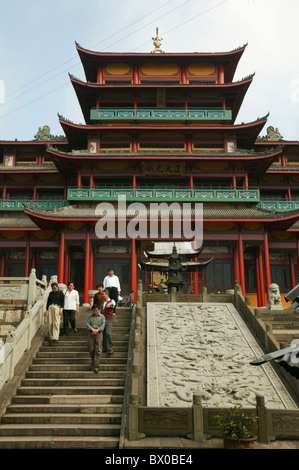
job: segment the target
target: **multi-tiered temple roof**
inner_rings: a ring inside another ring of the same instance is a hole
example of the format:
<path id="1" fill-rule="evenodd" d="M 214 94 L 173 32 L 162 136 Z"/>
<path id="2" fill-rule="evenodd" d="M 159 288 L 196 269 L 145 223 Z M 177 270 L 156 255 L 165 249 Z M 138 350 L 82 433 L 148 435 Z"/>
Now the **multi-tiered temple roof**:
<path id="1" fill-rule="evenodd" d="M 285 289 L 296 280 L 295 258 L 299 252 L 297 237 L 299 226 L 299 143 L 285 140 L 277 129 L 267 126 L 268 114 L 251 122 L 238 122 L 238 113 L 254 77 L 250 75 L 239 81 L 234 81 L 235 72 L 246 46 L 228 52 L 206 53 L 162 53 L 158 46 L 157 53 L 106 53 L 87 50 L 76 44 L 85 76 L 85 80 L 69 75 L 84 118 L 84 123 L 72 123 L 72 116 L 58 116 L 64 136 L 52 136 L 47 126 L 39 130 L 33 141 L 0 141 L 0 176 L 2 191 L 1 210 L 0 273 L 13 272 L 17 265 L 14 261 L 13 249 L 25 250 L 25 271 L 35 264 L 41 271 L 47 258 L 48 268 L 52 262 L 61 280 L 83 275 L 80 289 L 86 299 L 88 289 L 93 288 L 98 269 L 102 269 L 110 253 L 131 272 L 123 276 L 125 284 L 130 278 L 130 289 L 136 290 L 138 271 L 137 263 L 143 251 L 149 251 L 150 239 L 130 240 L 99 240 L 95 233 L 96 222 L 95 207 L 101 202 L 111 203 L 116 209 L 119 194 L 125 195 L 128 202 L 142 202 L 148 208 L 150 203 L 203 203 L 204 257 L 215 259 L 208 266 L 205 279 L 200 280 L 195 272 L 192 278 L 195 293 L 206 283 L 210 289 L 232 288 L 236 278 L 257 305 L 262 305 L 270 279 L 285 279 Z M 60 256 L 54 263 L 55 254 L 47 255 L 46 250 L 59 250 Z M 156 279 L 152 276 L 148 282 L 153 287 Z M 265 280 L 262 271 L 262 262 L 265 266 Z"/>

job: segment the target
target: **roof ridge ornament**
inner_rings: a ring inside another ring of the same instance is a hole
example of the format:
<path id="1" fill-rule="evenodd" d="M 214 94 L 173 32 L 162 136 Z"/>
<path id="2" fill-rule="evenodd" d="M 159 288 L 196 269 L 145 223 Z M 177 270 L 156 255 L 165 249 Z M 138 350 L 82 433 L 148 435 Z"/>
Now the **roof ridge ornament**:
<path id="1" fill-rule="evenodd" d="M 278 141 L 282 139 L 283 137 L 280 133 L 278 128 L 274 128 L 273 126 L 269 126 L 267 129 L 267 140 L 270 141 Z"/>
<path id="2" fill-rule="evenodd" d="M 150 53 L 157 53 L 155 52 L 164 53 L 164 52 L 165 51 L 161 50 L 161 46 L 163 39 L 164 38 L 159 37 L 159 30 L 157 26 L 156 31 L 156 37 L 152 37 L 153 43 L 155 47 L 155 49 Z"/>

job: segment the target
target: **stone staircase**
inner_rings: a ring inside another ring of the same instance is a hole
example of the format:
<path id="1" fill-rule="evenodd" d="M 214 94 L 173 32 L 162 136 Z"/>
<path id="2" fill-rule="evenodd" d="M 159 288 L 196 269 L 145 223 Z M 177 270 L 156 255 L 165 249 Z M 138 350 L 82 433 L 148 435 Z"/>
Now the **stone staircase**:
<path id="1" fill-rule="evenodd" d="M 299 313 L 296 309 L 292 311 L 275 312 L 259 313 L 259 317 L 263 320 L 265 324 L 271 325 L 273 334 L 275 338 L 278 342 L 287 346 L 291 344 L 292 340 L 299 338 Z"/>
<path id="2" fill-rule="evenodd" d="M 113 330 L 114 354 L 110 357 L 106 352 L 101 355 L 100 371 L 97 375 L 89 370 L 90 358 L 86 346 L 87 333 L 86 318 L 92 311 L 81 307 L 77 320 L 78 334 L 70 328 L 69 336 L 61 336 L 57 344 L 49 346 L 46 338 L 29 368 L 26 375 L 1 420 L 0 429 L 0 448 L 36 449 L 41 448 L 67 449 L 92 448 L 118 448 L 120 436 L 122 407 L 123 403 L 131 317 L 131 308 L 118 308 L 113 321 Z"/>

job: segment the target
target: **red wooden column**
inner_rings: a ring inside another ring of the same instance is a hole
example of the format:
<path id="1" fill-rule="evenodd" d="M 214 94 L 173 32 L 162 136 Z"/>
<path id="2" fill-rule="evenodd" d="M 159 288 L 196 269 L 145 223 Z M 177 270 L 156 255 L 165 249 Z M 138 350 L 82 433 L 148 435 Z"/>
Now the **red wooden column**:
<path id="1" fill-rule="evenodd" d="M 240 275 L 239 264 L 238 251 L 236 247 L 234 245 L 233 250 L 233 261 L 234 277 L 234 281 L 236 281 L 237 280 L 240 284 Z"/>
<path id="2" fill-rule="evenodd" d="M 132 186 L 133 188 L 137 188 L 137 183 L 136 172 L 134 169 L 132 177 Z"/>
<path id="3" fill-rule="evenodd" d="M 134 64 L 133 67 L 133 84 L 139 84 L 139 66 L 138 64 Z"/>
<path id="4" fill-rule="evenodd" d="M 93 247 L 91 245 L 90 256 L 90 286 L 89 288 L 90 290 L 94 290 L 94 267 L 95 269 L 94 262 L 94 257 L 95 251 Z"/>
<path id="5" fill-rule="evenodd" d="M 66 281 L 66 283 L 70 281 L 70 255 L 69 248 L 66 248 L 65 253 L 64 274 L 64 278 Z"/>
<path id="6" fill-rule="evenodd" d="M 246 172 L 243 179 L 243 189 L 248 189 L 249 184 L 248 179 L 248 175 Z"/>
<path id="7" fill-rule="evenodd" d="M 30 271 L 30 236 L 29 232 L 27 236 L 26 247 L 25 265 L 25 270 L 24 275 L 25 277 L 29 277 Z"/>
<path id="8" fill-rule="evenodd" d="M 192 144 L 193 146 L 192 140 L 192 136 L 189 134 L 187 134 L 186 141 L 186 152 L 188 153 L 192 153 Z"/>
<path id="9" fill-rule="evenodd" d="M 296 273 L 295 268 L 294 257 L 292 253 L 290 253 L 289 256 L 289 261 L 290 275 L 291 287 L 292 289 L 297 286 L 296 279 Z"/>
<path id="10" fill-rule="evenodd" d="M 223 84 L 224 84 L 224 67 L 223 65 L 219 65 L 218 72 L 218 83 Z"/>
<path id="11" fill-rule="evenodd" d="M 260 249 L 256 248 L 255 257 L 255 265 L 256 277 L 257 295 L 257 301 L 258 307 L 261 307 L 262 305 L 262 300 L 261 285 L 260 278 L 259 259 L 259 250 Z"/>
<path id="12" fill-rule="evenodd" d="M 137 256 L 136 243 L 136 239 L 132 238 L 131 241 L 131 286 L 130 290 L 135 292 L 134 293 L 134 301 L 137 302 Z"/>
<path id="13" fill-rule="evenodd" d="M 134 153 L 138 153 L 138 141 L 136 135 L 134 134 L 132 138 L 132 152 Z"/>
<path id="14" fill-rule="evenodd" d="M 6 258 L 6 254 L 5 252 L 1 254 L 0 261 L 0 277 L 5 277 L 5 268 Z"/>
<path id="15" fill-rule="evenodd" d="M 265 285 L 264 278 L 263 259 L 262 250 L 260 246 L 258 250 L 259 268 L 260 285 L 261 297 L 261 306 L 265 306 L 266 305 L 265 296 Z"/>
<path id="16" fill-rule="evenodd" d="M 239 277 L 240 277 L 239 281 L 242 291 L 242 292 L 245 297 L 245 278 L 244 265 L 243 246 L 243 241 L 241 233 L 239 233 L 238 245 L 239 265 Z"/>
<path id="17" fill-rule="evenodd" d="M 90 238 L 90 233 L 86 232 L 85 253 L 85 270 L 84 291 L 84 304 L 89 304 L 90 301 L 88 293 L 89 288 L 90 276 L 90 245 L 91 247 Z"/>
<path id="18" fill-rule="evenodd" d="M 196 270 L 193 275 L 193 283 L 194 287 L 193 292 L 195 294 L 199 294 L 199 277 L 198 268 L 196 268 Z M 194 238 L 193 243 L 193 249 L 196 250 L 197 250 L 196 238 Z M 196 263 L 198 260 L 197 256 L 195 259 Z M 201 269 L 204 270 L 204 268 Z"/>
<path id="19" fill-rule="evenodd" d="M 61 232 L 60 234 L 59 253 L 58 275 L 58 282 L 60 283 L 64 283 L 64 276 L 65 256 L 65 234 Z"/>
<path id="20" fill-rule="evenodd" d="M 234 175 L 233 174 L 231 183 L 232 189 L 236 189 L 237 185 L 236 179 L 236 175 Z"/>
<path id="21" fill-rule="evenodd" d="M 190 189 L 194 189 L 194 180 L 192 172 L 189 177 L 189 185 Z"/>
<path id="22" fill-rule="evenodd" d="M 265 277 L 266 291 L 268 294 L 268 290 L 271 283 L 270 261 L 269 256 L 269 251 L 268 234 L 264 234 L 264 252 L 265 272 Z"/>
<path id="23" fill-rule="evenodd" d="M 186 64 L 182 64 L 181 69 L 181 84 L 186 84 L 188 83 L 187 74 L 187 69 Z"/>
<path id="24" fill-rule="evenodd" d="M 101 64 L 98 68 L 97 73 L 97 83 L 102 84 L 104 83 L 104 74 L 103 67 Z"/>

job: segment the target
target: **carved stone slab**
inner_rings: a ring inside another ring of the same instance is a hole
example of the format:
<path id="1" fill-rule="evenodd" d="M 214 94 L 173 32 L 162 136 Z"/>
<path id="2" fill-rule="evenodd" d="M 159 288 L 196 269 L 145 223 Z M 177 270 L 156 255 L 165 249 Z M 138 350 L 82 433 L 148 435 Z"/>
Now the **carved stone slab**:
<path id="1" fill-rule="evenodd" d="M 263 352 L 232 304 L 211 303 L 147 303 L 147 406 L 156 407 L 181 407 L 192 405 L 192 397 L 195 392 L 200 392 L 203 397 L 203 405 L 211 407 L 226 407 L 238 405 L 245 407 L 256 407 L 256 394 L 264 395 L 267 408 L 282 409 L 298 409 L 270 363 L 257 367 L 250 365 L 251 358 L 261 356 Z"/>
<path id="2" fill-rule="evenodd" d="M 6 284 L 1 284 L 0 287 L 0 299 L 3 300 L 27 300 L 28 296 L 28 284 L 15 284 L 17 285 L 10 284 L 12 285 Z"/>

